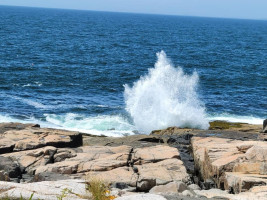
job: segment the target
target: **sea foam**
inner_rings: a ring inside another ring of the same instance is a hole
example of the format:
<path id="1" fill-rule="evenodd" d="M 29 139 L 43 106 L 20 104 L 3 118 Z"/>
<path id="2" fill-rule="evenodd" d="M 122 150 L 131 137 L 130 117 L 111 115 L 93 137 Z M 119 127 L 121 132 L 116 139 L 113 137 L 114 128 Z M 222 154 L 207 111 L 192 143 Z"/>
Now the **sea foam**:
<path id="1" fill-rule="evenodd" d="M 195 72 L 191 75 L 185 74 L 182 68 L 173 66 L 167 57 L 164 51 L 157 53 L 157 61 L 154 67 L 149 69 L 147 74 L 134 83 L 132 87 L 125 85 L 124 98 L 125 96 L 126 109 L 132 118 L 135 125 L 139 131 L 148 134 L 153 130 L 166 128 L 171 126 L 186 127 L 206 129 L 209 127 L 208 119 L 206 118 L 205 107 L 198 97 L 197 90 L 198 82 L 199 78 L 197 72 Z"/>
<path id="2" fill-rule="evenodd" d="M 101 135 L 112 136 L 117 137 L 127 135 L 133 135 L 135 131 L 135 127 L 129 123 L 127 119 L 122 116 L 116 115 L 105 115 L 91 116 L 87 116 L 79 114 L 71 113 L 59 115 L 53 114 L 44 114 L 47 122 L 49 122 L 51 127 L 69 130 L 82 132 L 97 135 Z"/>

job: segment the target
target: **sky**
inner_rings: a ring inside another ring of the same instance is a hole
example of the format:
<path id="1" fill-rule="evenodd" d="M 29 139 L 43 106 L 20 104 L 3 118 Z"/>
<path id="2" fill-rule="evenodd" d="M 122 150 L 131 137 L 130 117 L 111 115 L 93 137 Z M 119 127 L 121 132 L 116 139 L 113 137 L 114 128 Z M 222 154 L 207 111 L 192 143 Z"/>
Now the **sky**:
<path id="1" fill-rule="evenodd" d="M 58 8 L 102 11 L 125 12 L 137 13 L 160 14 L 174 15 L 197 16 L 229 18 L 254 19 L 267 19 L 267 0 L 0 0 L 0 5 L 28 6 L 33 7 Z"/>

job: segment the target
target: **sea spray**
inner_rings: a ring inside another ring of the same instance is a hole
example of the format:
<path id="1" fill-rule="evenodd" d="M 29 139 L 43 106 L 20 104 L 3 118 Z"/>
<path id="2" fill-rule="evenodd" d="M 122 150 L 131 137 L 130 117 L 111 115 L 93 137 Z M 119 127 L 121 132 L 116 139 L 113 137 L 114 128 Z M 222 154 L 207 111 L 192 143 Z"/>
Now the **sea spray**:
<path id="1" fill-rule="evenodd" d="M 205 108 L 203 104 L 199 99 L 197 93 L 198 79 L 198 75 L 195 71 L 191 76 L 184 73 L 182 67 L 175 68 L 168 59 L 164 51 L 162 51 L 157 54 L 157 61 L 154 68 L 149 69 L 147 74 L 134 83 L 132 87 L 125 85 L 124 98 L 125 96 L 126 110 L 131 116 L 135 125 L 139 131 L 147 134 L 156 129 L 161 129 L 173 126 L 207 129 L 209 126 L 208 120 L 206 118 Z"/>

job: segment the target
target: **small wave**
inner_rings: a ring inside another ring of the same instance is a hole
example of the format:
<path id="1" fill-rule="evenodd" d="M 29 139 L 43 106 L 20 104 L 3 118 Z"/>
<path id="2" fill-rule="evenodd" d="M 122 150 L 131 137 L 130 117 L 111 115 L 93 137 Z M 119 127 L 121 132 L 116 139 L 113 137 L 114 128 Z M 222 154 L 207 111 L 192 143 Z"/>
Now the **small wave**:
<path id="1" fill-rule="evenodd" d="M 233 115 L 225 113 L 224 114 L 216 115 L 212 115 L 208 116 L 208 119 L 211 121 L 219 120 L 222 121 L 237 122 L 241 123 L 256 124 L 263 124 L 263 118 L 260 118 L 252 116 L 243 116 Z"/>
<path id="2" fill-rule="evenodd" d="M 205 108 L 203 104 L 199 99 L 197 93 L 198 79 L 198 75 L 195 71 L 192 75 L 188 75 L 183 72 L 182 67 L 175 68 L 168 59 L 164 51 L 159 52 L 161 53 L 157 53 L 157 61 L 154 68 L 149 69 L 148 75 L 142 77 L 131 86 L 125 85 L 124 97 L 125 96 L 126 109 L 133 119 L 134 123 L 141 132 L 149 133 L 153 130 L 166 128 L 172 126 L 198 128 L 207 129 L 209 126 L 208 121 L 206 118 Z"/>
<path id="3" fill-rule="evenodd" d="M 45 114 L 46 120 L 48 122 L 55 127 L 58 128 L 69 130 L 78 131 L 97 135 L 116 136 L 130 135 L 134 134 L 135 127 L 128 122 L 124 117 L 116 115 L 115 116 L 105 115 L 88 117 L 88 116 L 71 113 L 67 113 L 69 114 L 60 115 L 52 114 Z"/>
<path id="4" fill-rule="evenodd" d="M 33 82 L 35 83 L 22 84 L 24 85 L 17 84 L 13 84 L 13 86 L 17 86 L 26 87 L 41 87 L 43 84 L 39 82 Z"/>
<path id="5" fill-rule="evenodd" d="M 3 94 L 5 95 L 0 95 L 2 96 L 10 98 L 15 99 L 28 105 L 32 106 L 36 108 L 43 109 L 50 109 L 51 107 L 52 106 L 45 105 L 39 102 L 31 100 L 32 99 L 28 99 L 13 95 Z"/>
<path id="6" fill-rule="evenodd" d="M 36 108 L 45 109 L 50 109 L 51 107 L 35 101 L 26 99 L 22 99 L 22 101 L 29 105 L 30 105 Z"/>

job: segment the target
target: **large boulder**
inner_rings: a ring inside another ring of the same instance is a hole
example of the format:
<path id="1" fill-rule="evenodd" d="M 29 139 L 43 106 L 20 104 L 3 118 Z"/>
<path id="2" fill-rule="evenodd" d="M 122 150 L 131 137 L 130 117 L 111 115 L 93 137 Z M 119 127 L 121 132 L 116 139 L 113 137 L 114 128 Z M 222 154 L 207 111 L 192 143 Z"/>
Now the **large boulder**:
<path id="1" fill-rule="evenodd" d="M 181 181 L 185 183 L 188 183 L 190 179 L 185 167 L 184 166 L 182 161 L 174 158 L 172 159 L 168 159 L 155 163 L 150 163 L 142 165 L 135 165 L 138 170 L 138 172 L 139 176 L 137 184 L 137 189 L 141 191 L 149 191 L 152 187 L 166 184 L 170 182 L 177 181 Z"/>
<path id="2" fill-rule="evenodd" d="M 265 174 L 265 164 L 267 160 L 266 156 L 267 154 L 267 143 L 260 141 L 247 141 L 235 140 L 224 138 L 209 137 L 205 138 L 197 137 L 193 137 L 191 142 L 192 144 L 193 152 L 195 163 L 196 170 L 198 171 L 203 181 L 204 180 L 211 180 L 215 182 L 217 187 L 223 189 L 225 188 L 236 193 L 242 192 L 249 189 L 256 184 L 251 183 L 240 189 L 232 189 L 236 188 L 235 184 L 240 176 L 236 176 L 241 173 L 242 173 L 251 178 L 253 176 L 257 177 L 257 182 L 261 183 L 265 183 L 263 175 Z M 230 174 L 233 172 L 235 174 Z"/>
<path id="3" fill-rule="evenodd" d="M 57 150 L 57 148 L 51 146 L 47 146 L 47 147 L 31 150 L 25 151 L 15 152 L 1 155 L 4 157 L 11 160 L 11 163 L 18 163 L 23 173 L 25 173 L 34 174 L 36 169 L 43 166 L 53 162 L 54 158 L 53 157 Z"/>
<path id="4" fill-rule="evenodd" d="M 224 185 L 225 189 L 231 192 L 237 193 L 249 191 L 252 187 L 257 186 L 263 186 L 267 185 L 267 175 L 251 174 L 246 174 L 238 172 L 226 172 L 225 180 Z"/>
<path id="5" fill-rule="evenodd" d="M 8 130 L 1 134 L 0 141 L 0 154 L 7 153 L 15 151 L 21 151 L 25 150 L 34 149 L 46 146 L 63 147 L 77 147 L 82 145 L 82 135 L 78 132 L 66 131 L 62 130 L 42 128 L 34 127 L 30 126 L 23 129 Z"/>

